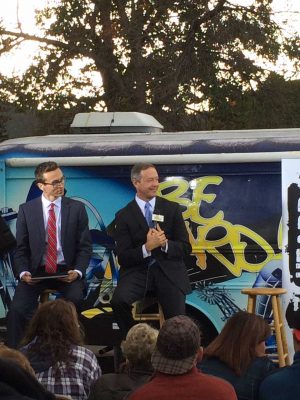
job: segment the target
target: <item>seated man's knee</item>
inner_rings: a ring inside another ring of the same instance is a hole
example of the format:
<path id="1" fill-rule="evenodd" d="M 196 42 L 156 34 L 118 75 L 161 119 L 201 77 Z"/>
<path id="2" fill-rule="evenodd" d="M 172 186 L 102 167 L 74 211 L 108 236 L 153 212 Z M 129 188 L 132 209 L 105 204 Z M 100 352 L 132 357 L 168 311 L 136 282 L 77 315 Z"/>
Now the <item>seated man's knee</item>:
<path id="1" fill-rule="evenodd" d="M 70 295 L 64 297 L 66 301 L 69 301 L 74 304 L 77 309 L 80 308 L 83 302 L 83 298 L 82 296 Z"/>
<path id="2" fill-rule="evenodd" d="M 127 298 L 127 297 L 123 292 L 116 290 L 115 291 L 113 295 L 110 303 L 113 308 L 117 308 L 118 306 L 125 305 L 130 305 L 130 303 Z"/>

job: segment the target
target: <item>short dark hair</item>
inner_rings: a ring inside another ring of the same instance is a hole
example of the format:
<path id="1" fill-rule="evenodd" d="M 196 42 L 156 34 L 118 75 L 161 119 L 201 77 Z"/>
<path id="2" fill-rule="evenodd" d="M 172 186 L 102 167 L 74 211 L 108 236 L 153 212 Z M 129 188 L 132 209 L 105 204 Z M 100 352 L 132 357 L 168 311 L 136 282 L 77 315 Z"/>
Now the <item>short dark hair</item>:
<path id="1" fill-rule="evenodd" d="M 35 172 L 35 177 L 36 183 L 43 183 L 44 181 L 44 173 L 53 171 L 59 168 L 58 164 L 56 162 L 52 161 L 49 161 L 41 163 L 36 167 Z"/>
<path id="2" fill-rule="evenodd" d="M 138 163 L 134 165 L 131 170 L 131 180 L 140 180 L 141 178 L 141 172 L 150 168 L 156 168 L 153 164 L 149 163 Z"/>

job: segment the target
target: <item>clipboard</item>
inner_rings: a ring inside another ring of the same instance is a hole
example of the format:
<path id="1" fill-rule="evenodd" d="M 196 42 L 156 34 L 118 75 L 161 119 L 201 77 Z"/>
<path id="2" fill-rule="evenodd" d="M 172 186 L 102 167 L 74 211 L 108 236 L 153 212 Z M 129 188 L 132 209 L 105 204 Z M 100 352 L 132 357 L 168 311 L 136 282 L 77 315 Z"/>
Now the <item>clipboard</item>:
<path id="1" fill-rule="evenodd" d="M 55 274 L 53 275 L 39 276 L 31 277 L 31 280 L 36 281 L 40 280 L 53 279 L 68 277 L 68 274 Z"/>

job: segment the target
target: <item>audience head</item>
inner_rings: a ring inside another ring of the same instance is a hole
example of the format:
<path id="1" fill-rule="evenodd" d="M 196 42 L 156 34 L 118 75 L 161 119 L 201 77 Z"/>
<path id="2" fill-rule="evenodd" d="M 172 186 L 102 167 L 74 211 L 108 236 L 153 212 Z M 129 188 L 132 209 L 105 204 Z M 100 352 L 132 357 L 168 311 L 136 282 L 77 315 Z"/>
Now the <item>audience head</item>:
<path id="1" fill-rule="evenodd" d="M 0 358 L 6 360 L 8 360 L 15 363 L 19 365 L 25 370 L 29 373 L 35 376 L 34 370 L 31 366 L 29 361 L 24 354 L 17 350 L 8 347 L 3 344 L 0 344 Z"/>
<path id="2" fill-rule="evenodd" d="M 204 352 L 205 357 L 216 357 L 234 370 L 237 375 L 243 374 L 244 372 L 255 358 L 259 356 L 263 356 L 265 351 L 265 340 L 270 336 L 271 332 L 270 327 L 266 321 L 260 316 L 244 311 L 240 311 L 235 314 L 229 319 L 227 321 L 219 335 L 208 345 Z"/>
<path id="3" fill-rule="evenodd" d="M 152 354 L 154 350 L 158 334 L 158 330 L 153 328 L 149 325 L 145 323 L 140 323 L 134 326 L 127 332 L 126 340 L 122 342 L 121 346 L 124 357 L 128 360 L 129 367 L 143 369 L 147 370 L 152 369 L 151 358 Z"/>
<path id="4" fill-rule="evenodd" d="M 73 303 L 60 299 L 56 299 L 58 300 L 46 302 L 40 305 L 30 322 L 23 341 L 23 344 L 34 342 L 31 348 L 40 353 L 49 352 L 50 349 L 56 361 L 62 361 L 69 350 L 71 345 L 79 345 L 83 343 L 82 331 L 80 329 L 76 309 Z"/>
<path id="5" fill-rule="evenodd" d="M 180 375 L 188 372 L 195 365 L 200 352 L 201 354 L 201 347 L 200 331 L 197 325 L 187 316 L 180 315 L 166 320 L 159 332 L 157 340 L 156 347 L 152 356 L 152 364 L 155 370 L 159 372 L 171 375 Z"/>

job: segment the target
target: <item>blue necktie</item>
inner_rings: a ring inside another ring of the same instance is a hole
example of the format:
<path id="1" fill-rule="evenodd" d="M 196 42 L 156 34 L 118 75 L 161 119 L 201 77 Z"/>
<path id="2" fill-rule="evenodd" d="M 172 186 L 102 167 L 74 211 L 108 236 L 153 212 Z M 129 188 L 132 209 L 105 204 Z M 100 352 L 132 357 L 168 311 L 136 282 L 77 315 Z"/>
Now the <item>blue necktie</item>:
<path id="1" fill-rule="evenodd" d="M 145 205 L 145 218 L 148 224 L 149 228 L 154 228 L 154 224 L 152 220 L 152 215 L 151 204 L 148 202 L 146 202 Z M 156 260 L 152 257 L 154 256 L 151 256 L 147 258 L 147 262 L 149 268 L 151 266 L 155 263 Z"/>
<path id="2" fill-rule="evenodd" d="M 152 219 L 152 215 L 151 206 L 149 202 L 146 202 L 145 205 L 145 217 L 148 224 L 149 228 L 153 228 L 154 226 Z"/>

